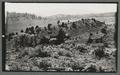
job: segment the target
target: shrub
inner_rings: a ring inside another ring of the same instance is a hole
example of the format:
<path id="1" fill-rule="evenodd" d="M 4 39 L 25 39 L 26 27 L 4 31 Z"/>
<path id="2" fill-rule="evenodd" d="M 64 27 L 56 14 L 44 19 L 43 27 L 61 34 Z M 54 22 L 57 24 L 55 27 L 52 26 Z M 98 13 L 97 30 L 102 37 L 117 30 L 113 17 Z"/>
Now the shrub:
<path id="1" fill-rule="evenodd" d="M 72 57 L 73 56 L 72 52 L 65 50 L 60 50 L 58 53 L 58 55 L 63 56 Z"/>
<path id="2" fill-rule="evenodd" d="M 99 68 L 99 72 L 105 72 L 103 68 L 100 66 Z"/>
<path id="3" fill-rule="evenodd" d="M 40 66 L 39 67 L 46 69 L 47 69 L 47 68 L 52 66 L 53 65 L 46 60 L 42 60 L 42 62 L 40 62 Z"/>
<path id="4" fill-rule="evenodd" d="M 79 62 L 74 62 L 71 64 L 71 68 L 74 70 L 79 70 L 80 72 L 83 68 L 83 67 L 82 63 L 78 61 Z"/>
<path id="5" fill-rule="evenodd" d="M 26 47 L 26 49 L 25 47 L 23 51 L 21 51 L 21 55 L 20 53 L 21 57 L 22 57 L 26 55 L 28 55 L 30 57 L 34 57 L 39 55 L 40 50 L 35 48 L 30 47 Z"/>
<path id="6" fill-rule="evenodd" d="M 38 55 L 41 57 L 50 57 L 51 55 L 51 53 L 47 52 L 42 52 Z"/>
<path id="7" fill-rule="evenodd" d="M 101 58 L 106 56 L 106 54 L 103 48 L 104 47 L 100 47 L 94 51 L 94 54 L 97 58 L 98 59 L 100 60 Z"/>
<path id="8" fill-rule="evenodd" d="M 13 62 L 15 63 L 10 63 L 9 68 L 10 66 L 10 71 L 30 71 L 30 67 L 27 63 L 21 62 Z"/>
<path id="9" fill-rule="evenodd" d="M 96 65 L 91 64 L 90 66 L 86 66 L 86 68 L 82 71 L 89 72 L 97 72 L 98 71 L 96 67 Z"/>
<path id="10" fill-rule="evenodd" d="M 50 57 L 51 55 L 51 50 L 47 49 L 48 48 L 43 49 L 43 47 L 39 45 L 34 48 L 32 47 L 26 47 L 22 50 L 24 51 L 21 51 L 19 57 L 23 57 L 23 56 L 27 55 L 31 58 L 32 57 L 37 57 L 35 56 L 40 57 Z"/>
<path id="11" fill-rule="evenodd" d="M 115 52 L 114 50 L 111 54 L 115 57 L 116 57 L 117 53 L 116 49 Z"/>
<path id="12" fill-rule="evenodd" d="M 52 49 L 48 47 L 45 47 L 40 51 L 39 56 L 42 57 L 50 57 L 52 53 Z"/>
<path id="13" fill-rule="evenodd" d="M 76 49 L 83 53 L 84 53 L 88 50 L 86 48 L 79 46 L 77 47 L 76 48 Z"/>
<path id="14" fill-rule="evenodd" d="M 85 66 L 83 70 L 81 71 L 88 72 L 105 72 L 103 68 L 100 66 L 95 65 L 97 64 L 92 64 Z"/>
<path id="15" fill-rule="evenodd" d="M 57 53 L 61 56 L 64 56 L 66 52 L 65 50 L 61 50 Z"/>
<path id="16" fill-rule="evenodd" d="M 55 52 L 51 54 L 52 57 L 57 58 L 59 57 L 59 54 L 56 52 Z"/>
<path id="17" fill-rule="evenodd" d="M 9 66 L 9 70 L 11 71 L 15 71 L 20 70 L 18 68 L 18 64 L 16 63 L 10 63 Z"/>
<path id="18" fill-rule="evenodd" d="M 33 67 L 32 66 L 30 70 L 33 71 L 42 71 L 38 68 L 40 67 L 34 66 Z"/>
<path id="19" fill-rule="evenodd" d="M 77 27 L 75 22 L 73 22 L 72 25 L 73 28 L 76 28 Z"/>
<path id="20" fill-rule="evenodd" d="M 41 69 L 45 71 L 50 67 L 52 67 L 52 64 L 49 60 L 45 59 L 40 59 L 40 61 L 36 60 L 37 61 L 33 61 L 34 65 L 38 67 L 40 68 L 38 69 Z"/>
<path id="21" fill-rule="evenodd" d="M 68 57 L 72 57 L 73 56 L 72 52 L 67 52 L 65 55 Z"/>

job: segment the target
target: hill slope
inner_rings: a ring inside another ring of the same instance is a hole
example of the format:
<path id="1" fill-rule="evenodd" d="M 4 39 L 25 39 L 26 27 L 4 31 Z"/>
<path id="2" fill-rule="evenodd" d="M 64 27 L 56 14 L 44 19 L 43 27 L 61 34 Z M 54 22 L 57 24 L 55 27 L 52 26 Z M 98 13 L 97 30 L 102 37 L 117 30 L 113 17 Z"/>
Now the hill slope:
<path id="1" fill-rule="evenodd" d="M 114 24 L 115 22 L 115 16 L 114 18 L 115 14 L 113 13 L 109 13 L 95 14 L 80 15 L 67 15 L 59 14 L 47 17 L 43 17 L 32 15 L 34 14 L 20 13 L 16 13 L 10 12 L 12 13 L 8 13 L 8 17 L 6 18 L 7 20 L 7 32 L 19 32 L 22 28 L 24 31 L 26 27 L 29 26 L 34 26 L 39 25 L 37 26 L 43 27 L 48 25 L 48 23 L 51 23 L 53 25 L 57 25 L 57 21 L 59 20 L 64 21 L 70 20 L 71 21 L 76 21 L 81 19 L 82 18 L 94 18 L 98 20 L 104 22 L 104 20 L 106 24 Z"/>

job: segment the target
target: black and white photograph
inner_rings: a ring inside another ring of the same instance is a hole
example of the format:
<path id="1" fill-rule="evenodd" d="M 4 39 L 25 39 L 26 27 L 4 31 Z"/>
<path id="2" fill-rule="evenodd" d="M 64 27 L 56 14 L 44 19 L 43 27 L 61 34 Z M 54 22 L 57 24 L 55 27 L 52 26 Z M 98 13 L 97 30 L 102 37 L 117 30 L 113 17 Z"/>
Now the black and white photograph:
<path id="1" fill-rule="evenodd" d="M 23 71 L 32 72 L 85 72 L 83 73 L 92 72 L 116 72 L 117 70 L 117 40 L 116 35 L 117 31 L 116 26 L 117 28 L 117 3 L 13 3 L 5 2 L 5 7 L 4 5 L 5 13 L 4 11 L 5 17 L 5 43 L 6 47 L 4 53 L 5 51 L 5 58 L 3 58 L 5 63 L 3 64 L 5 71 L 10 71 L 25 72 Z"/>

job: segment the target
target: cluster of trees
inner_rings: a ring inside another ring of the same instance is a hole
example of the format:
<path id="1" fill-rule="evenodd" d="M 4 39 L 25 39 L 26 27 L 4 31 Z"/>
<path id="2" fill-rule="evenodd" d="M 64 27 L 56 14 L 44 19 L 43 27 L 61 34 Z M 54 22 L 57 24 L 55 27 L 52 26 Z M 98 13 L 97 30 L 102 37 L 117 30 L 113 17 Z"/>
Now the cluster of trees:
<path id="1" fill-rule="evenodd" d="M 98 38 L 94 38 L 94 39 L 91 37 L 95 35 L 92 33 L 89 34 L 89 38 L 88 39 L 87 44 L 94 43 L 92 42 L 97 43 L 102 43 L 106 46 L 108 46 L 107 43 L 106 39 L 107 37 L 105 36 L 109 35 L 107 33 L 107 26 L 106 26 L 100 30 L 100 33 L 104 34 L 103 35 L 102 37 L 102 35 Z"/>
<path id="2" fill-rule="evenodd" d="M 13 40 L 14 38 L 14 43 L 15 47 L 23 47 L 28 46 L 32 47 L 40 44 L 59 44 L 64 43 L 66 38 L 69 38 L 69 35 L 66 35 L 66 33 L 63 29 L 64 26 L 62 26 L 63 24 L 61 26 L 60 28 L 59 26 L 58 33 L 57 35 L 50 35 L 52 32 L 52 24 L 48 24 L 48 26 L 43 29 L 42 28 L 38 26 L 34 27 L 33 26 L 29 27 L 26 28 L 25 31 L 21 30 L 21 32 L 18 36 L 18 33 L 17 36 L 14 36 Z M 48 34 L 44 35 L 41 34 L 46 33 L 47 31 L 47 33 Z M 50 37 L 46 37 L 46 35 L 49 36 Z M 55 38 L 54 40 L 50 40 L 54 38 Z M 42 31 L 46 31 L 44 32 L 42 33 Z M 40 36 L 42 37 L 39 37 Z"/>
<path id="3" fill-rule="evenodd" d="M 12 19 L 13 18 L 24 17 L 28 19 L 42 19 L 42 17 L 41 16 L 37 16 L 34 14 L 23 13 L 19 13 L 13 12 L 14 13 L 7 12 L 7 17 L 11 18 Z"/>
<path id="4" fill-rule="evenodd" d="M 35 26 L 28 27 L 24 30 L 26 31 L 21 30 L 21 33 L 25 33 L 21 35 L 18 35 L 18 33 L 15 34 L 19 36 L 16 37 L 21 37 L 15 40 L 21 40 L 19 41 L 20 45 L 24 46 L 22 45 L 26 44 L 26 45 L 28 44 L 30 46 L 34 46 L 40 44 L 52 44 L 50 43 L 59 44 L 64 43 L 66 38 L 69 39 L 70 37 L 69 35 L 65 35 L 67 34 L 65 30 L 64 32 L 64 27 L 67 31 L 69 29 L 68 24 L 70 23 L 69 19 L 67 23 L 63 22 L 60 24 L 60 20 L 57 21 L 58 30 L 57 28 L 58 32 L 57 33 L 59 34 L 55 35 L 50 35 L 54 32 L 52 31 L 53 27 L 52 24 L 48 24 L 48 26 L 43 28 L 38 26 L 34 27 Z M 89 23 L 90 21 L 99 22 L 94 19 L 89 20 L 91 19 L 81 19 L 81 21 L 85 23 Z M 94 40 L 93 38 L 92 40 L 91 36 L 94 34 L 90 33 L 87 43 L 92 43 Z M 77 27 L 77 26 L 76 22 L 71 22 L 71 24 L 70 29 L 71 27 L 76 29 Z M 99 43 L 99 42 L 102 43 L 103 41 L 103 37 L 97 39 L 95 39 L 95 41 Z M 101 28 L 101 31 L 103 34 L 107 34 L 106 28 L 105 26 L 102 30 Z M 10 38 L 14 35 L 13 34 L 9 34 L 9 40 L 13 38 Z M 41 36 L 41 32 L 43 33 L 47 33 L 48 34 L 44 35 L 43 34 L 41 38 L 38 37 Z M 51 41 L 52 38 L 56 38 L 55 39 Z M 46 35 L 49 36 L 50 37 L 46 37 Z M 56 29 L 55 26 L 54 29 Z M 19 42 L 17 41 L 16 41 L 17 43 Z M 45 32 L 42 32 L 43 31 Z"/>

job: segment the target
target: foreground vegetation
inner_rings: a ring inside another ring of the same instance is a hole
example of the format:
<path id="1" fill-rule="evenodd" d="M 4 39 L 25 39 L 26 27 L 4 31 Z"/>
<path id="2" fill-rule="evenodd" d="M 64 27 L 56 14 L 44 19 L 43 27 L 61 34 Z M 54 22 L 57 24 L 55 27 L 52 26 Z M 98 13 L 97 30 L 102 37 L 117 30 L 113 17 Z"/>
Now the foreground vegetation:
<path id="1" fill-rule="evenodd" d="M 21 31 L 22 34 L 18 34 L 18 33 L 8 36 L 7 42 L 6 65 L 6 70 L 11 71 L 71 71 L 90 72 L 115 72 L 116 70 L 116 48 L 115 44 L 114 35 L 115 30 L 113 31 L 103 22 L 98 21 L 94 19 L 83 19 L 74 22 L 60 23 L 60 21 L 57 22 L 58 25 L 54 27 L 52 24 L 48 24 L 48 26 L 43 28 L 39 27 L 39 26 L 28 28 L 27 27 L 25 31 Z"/>

